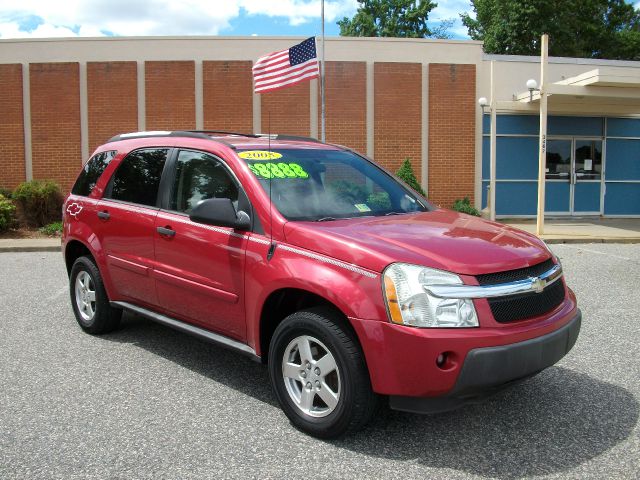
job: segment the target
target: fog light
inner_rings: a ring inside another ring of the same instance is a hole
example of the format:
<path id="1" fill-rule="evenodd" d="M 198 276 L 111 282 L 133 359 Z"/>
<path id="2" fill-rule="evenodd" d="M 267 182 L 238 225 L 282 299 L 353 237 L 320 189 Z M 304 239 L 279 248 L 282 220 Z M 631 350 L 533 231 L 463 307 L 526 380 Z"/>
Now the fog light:
<path id="1" fill-rule="evenodd" d="M 444 364 L 446 360 L 446 355 L 444 354 L 439 354 L 436 360 L 436 363 L 438 367 L 442 367 Z"/>

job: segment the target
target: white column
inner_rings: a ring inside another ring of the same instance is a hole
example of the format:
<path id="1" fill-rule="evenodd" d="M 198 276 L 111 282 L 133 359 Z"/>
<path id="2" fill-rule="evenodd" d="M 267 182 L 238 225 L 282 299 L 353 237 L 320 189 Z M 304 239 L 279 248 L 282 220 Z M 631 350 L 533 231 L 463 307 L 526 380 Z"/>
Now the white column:
<path id="1" fill-rule="evenodd" d="M 79 62 L 79 84 L 80 118 L 81 148 L 82 164 L 86 163 L 89 158 L 89 137 L 88 104 L 87 81 L 87 66 L 86 62 Z"/>
<path id="2" fill-rule="evenodd" d="M 494 78 L 495 61 L 491 61 L 490 79 L 491 85 L 490 115 L 491 119 L 490 144 L 490 196 L 489 200 L 490 204 L 490 220 L 495 221 L 496 215 L 496 142 L 497 104 L 495 92 L 495 76 Z"/>
<path id="3" fill-rule="evenodd" d="M 23 93 L 22 97 L 23 101 L 23 117 L 24 139 L 25 169 L 25 176 L 27 181 L 33 180 L 32 155 L 31 115 L 30 98 L 30 78 L 29 63 L 22 63 L 22 85 Z"/>
<path id="4" fill-rule="evenodd" d="M 421 148 L 422 152 L 421 163 L 421 170 L 422 186 L 428 197 L 428 156 L 429 134 L 429 116 L 428 112 L 429 78 L 428 64 L 422 64 L 422 89 L 421 112 Z"/>
<path id="5" fill-rule="evenodd" d="M 314 79 L 309 82 L 310 86 L 310 136 L 314 138 L 318 139 L 318 83 L 319 83 L 317 79 Z"/>
<path id="6" fill-rule="evenodd" d="M 203 96 L 203 62 L 200 60 L 196 60 L 195 63 L 194 75 L 195 101 L 195 126 L 196 130 L 204 130 L 204 119 Z"/>
<path id="7" fill-rule="evenodd" d="M 137 96 L 138 118 L 138 130 L 143 132 L 146 128 L 146 104 L 145 81 L 145 61 L 137 61 Z"/>
<path id="8" fill-rule="evenodd" d="M 537 217 L 536 234 L 540 237 L 544 232 L 545 187 L 546 167 L 546 147 L 547 125 L 547 96 L 546 92 L 547 84 L 548 41 L 548 34 L 542 35 L 541 56 L 540 112 L 539 160 L 538 179 L 538 198 Z"/>
<path id="9" fill-rule="evenodd" d="M 261 128 L 262 130 L 261 123 L 261 98 L 260 94 L 253 92 L 253 133 L 255 134 L 262 133 Z"/>
<path id="10" fill-rule="evenodd" d="M 374 138 L 374 124 L 375 120 L 374 115 L 374 62 L 367 62 L 366 67 L 366 133 L 367 139 L 366 146 L 366 153 L 369 158 L 374 158 L 375 139 Z"/>

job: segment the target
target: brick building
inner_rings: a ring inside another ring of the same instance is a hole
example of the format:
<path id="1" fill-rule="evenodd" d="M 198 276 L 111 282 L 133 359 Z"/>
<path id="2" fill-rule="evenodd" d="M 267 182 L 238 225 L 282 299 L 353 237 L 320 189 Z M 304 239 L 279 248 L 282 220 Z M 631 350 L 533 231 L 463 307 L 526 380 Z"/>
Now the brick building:
<path id="1" fill-rule="evenodd" d="M 300 40 L 289 37 L 253 37 L 99 38 L 0 40 L 0 104 L 3 110 L 0 125 L 0 187 L 12 188 L 25 179 L 54 179 L 67 191 L 80 167 L 95 147 L 117 133 L 141 130 L 210 129 L 246 132 L 268 132 L 318 137 L 320 128 L 319 88 L 316 80 L 260 96 L 252 92 L 251 63 L 263 54 L 291 46 Z M 418 178 L 433 202 L 448 207 L 457 198 L 468 196 L 480 207 L 486 198 L 486 124 L 476 99 L 489 93 L 489 62 L 499 63 L 498 97 L 508 103 L 523 89 L 527 78 L 538 78 L 538 58 L 484 56 L 481 42 L 417 39 L 330 38 L 326 40 L 326 141 L 353 147 L 394 172 L 406 157 L 411 159 Z M 626 197 L 640 199 L 640 158 L 633 157 L 640 142 L 640 99 L 632 96 L 624 101 L 590 106 L 551 105 L 551 114 L 586 116 L 610 117 L 631 122 L 619 127 L 628 132 L 622 154 L 631 171 Z M 497 205 L 506 207 L 499 214 L 528 216 L 528 210 L 509 211 L 513 179 L 500 176 L 511 155 L 530 157 L 508 148 L 509 136 L 531 137 L 530 125 L 514 134 L 508 124 L 534 118 L 536 105 L 514 103 L 501 110 L 499 130 Z M 556 81 L 597 67 L 613 69 L 617 74 L 640 78 L 640 62 L 614 62 L 553 58 L 550 77 Z M 607 130 L 589 131 L 603 142 L 607 142 Z M 598 213 L 606 212 L 603 192 Z M 528 140 L 518 148 L 531 149 Z"/>

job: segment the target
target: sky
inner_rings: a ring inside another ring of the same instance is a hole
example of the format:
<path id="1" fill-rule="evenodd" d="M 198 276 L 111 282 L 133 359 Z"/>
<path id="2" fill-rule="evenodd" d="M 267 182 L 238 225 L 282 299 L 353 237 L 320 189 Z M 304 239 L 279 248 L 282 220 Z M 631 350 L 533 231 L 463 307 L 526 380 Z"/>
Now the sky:
<path id="1" fill-rule="evenodd" d="M 63 0 L 0 0 L 0 38 L 29 38 L 115 35 L 119 36 L 190 35 L 268 36 L 281 35 L 311 36 L 320 34 L 320 0 Z M 454 19 L 455 23 L 450 30 L 452 38 L 467 39 L 466 30 L 460 22 L 459 13 L 471 10 L 470 0 L 441 0 L 429 16 L 430 25 L 437 26 L 441 20 Z M 339 30 L 336 21 L 346 16 L 350 17 L 356 12 L 357 0 L 325 0 L 325 32 L 327 36 L 338 36 Z"/>

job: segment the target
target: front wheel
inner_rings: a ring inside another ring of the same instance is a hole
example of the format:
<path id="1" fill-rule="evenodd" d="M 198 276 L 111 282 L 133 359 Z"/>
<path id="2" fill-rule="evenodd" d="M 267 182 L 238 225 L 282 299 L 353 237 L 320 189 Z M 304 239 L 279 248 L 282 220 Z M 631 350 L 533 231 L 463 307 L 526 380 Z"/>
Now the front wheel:
<path id="1" fill-rule="evenodd" d="M 333 438 L 362 428 L 371 419 L 377 404 L 377 397 L 371 388 L 368 372 L 361 349 L 352 333 L 342 326 L 342 322 L 332 311 L 317 309 L 295 312 L 287 318 L 276 328 L 270 344 L 269 367 L 271 381 L 276 395 L 283 410 L 292 423 L 303 431 L 320 438 Z"/>

